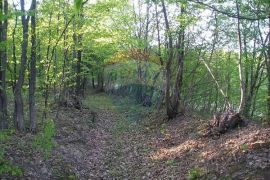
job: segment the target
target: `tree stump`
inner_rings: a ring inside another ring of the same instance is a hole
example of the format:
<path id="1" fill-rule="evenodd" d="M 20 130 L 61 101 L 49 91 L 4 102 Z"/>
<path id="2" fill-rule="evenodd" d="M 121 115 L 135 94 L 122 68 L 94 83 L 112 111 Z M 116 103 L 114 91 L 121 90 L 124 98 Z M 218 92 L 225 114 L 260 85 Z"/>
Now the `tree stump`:
<path id="1" fill-rule="evenodd" d="M 210 121 L 208 126 L 208 130 L 205 135 L 206 136 L 213 136 L 223 134 L 230 130 L 234 129 L 238 127 L 242 127 L 246 125 L 246 121 L 240 116 L 240 114 L 231 110 L 228 110 L 228 111 L 221 113 L 215 113 L 212 120 Z"/>

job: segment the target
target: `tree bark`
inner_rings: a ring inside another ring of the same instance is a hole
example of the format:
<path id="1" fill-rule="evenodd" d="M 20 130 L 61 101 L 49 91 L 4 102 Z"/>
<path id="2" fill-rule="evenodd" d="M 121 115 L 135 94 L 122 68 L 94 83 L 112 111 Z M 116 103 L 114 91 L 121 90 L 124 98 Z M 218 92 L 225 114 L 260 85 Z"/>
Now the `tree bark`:
<path id="1" fill-rule="evenodd" d="M 242 44 L 241 33 L 240 11 L 239 4 L 238 0 L 236 0 L 237 18 L 237 33 L 239 46 L 238 59 L 239 76 L 240 84 L 240 101 L 238 111 L 241 115 L 244 111 L 244 110 L 246 102 L 246 90 L 245 86 L 243 70 L 242 55 Z"/>
<path id="2" fill-rule="evenodd" d="M 92 88 L 95 89 L 96 88 L 95 85 L 95 78 L 93 70 L 91 73 L 92 79 Z"/>
<path id="3" fill-rule="evenodd" d="M 184 43 L 185 37 L 185 29 L 184 25 L 181 24 L 180 26 L 180 30 L 178 36 L 177 54 L 178 64 L 176 78 L 174 88 L 172 103 L 172 106 L 175 112 L 178 113 L 179 105 L 181 103 L 180 101 L 181 95 L 181 91 L 183 80 L 184 63 L 185 47 L 185 41 Z M 181 16 L 185 13 L 185 9 L 182 4 L 181 7 Z"/>
<path id="4" fill-rule="evenodd" d="M 7 19 L 8 11 L 8 4 L 7 0 L 0 0 L 0 9 L 1 17 L 4 19 L 2 20 L 1 18 L 0 24 L 0 40 L 1 46 L 3 43 L 3 47 L 0 47 L 0 94 L 0 130 L 2 129 L 6 129 L 8 126 L 8 122 L 7 117 L 8 119 L 7 112 L 7 103 L 6 84 L 6 76 L 7 56 L 7 47 L 6 43 L 7 39 L 7 33 L 8 23 Z"/>
<path id="5" fill-rule="evenodd" d="M 168 57 L 166 65 L 166 82 L 165 97 L 166 111 L 169 118 L 170 119 L 175 117 L 177 113 L 172 106 L 171 99 L 170 91 L 171 77 L 171 67 L 173 59 L 173 41 L 172 34 L 170 28 L 167 12 L 164 0 L 162 0 L 162 7 L 163 13 L 164 15 L 166 32 L 168 37 Z"/>
<path id="6" fill-rule="evenodd" d="M 13 92 L 14 92 L 16 84 L 17 74 L 17 64 L 16 49 L 16 44 L 15 39 L 16 31 L 18 24 L 18 17 L 17 15 L 15 19 L 15 23 L 12 33 L 12 51 L 13 65 L 14 63 L 13 68 L 13 85 L 12 83 Z M 16 6 L 13 2 L 13 7 L 15 10 L 16 11 L 17 11 Z"/>
<path id="7" fill-rule="evenodd" d="M 19 131 L 23 131 L 24 129 L 24 115 L 23 104 L 22 89 L 24 81 L 25 73 L 27 65 L 27 58 L 28 38 L 28 29 L 29 15 L 27 18 L 25 14 L 26 13 L 25 8 L 24 9 L 25 4 L 24 0 L 20 0 L 20 4 L 23 14 L 21 18 L 23 31 L 23 38 L 21 46 L 21 61 L 19 70 L 18 79 L 16 83 L 14 94 L 15 102 L 14 122 L 16 122 L 16 127 Z"/>
<path id="8" fill-rule="evenodd" d="M 81 70 L 82 71 L 81 67 L 82 57 L 82 52 L 81 48 L 82 48 L 81 46 L 82 36 L 80 33 L 78 36 L 78 45 L 80 46 L 78 50 L 77 51 L 77 58 L 76 73 L 76 96 L 81 96 L 82 94 L 82 83 L 81 72 L 82 74 Z"/>
<path id="9" fill-rule="evenodd" d="M 36 40 L 36 0 L 32 0 L 32 5 L 34 13 L 35 14 L 31 16 L 31 45 L 32 45 L 31 49 L 30 68 L 29 87 L 29 111 L 30 125 L 30 129 L 32 133 L 36 132 L 36 118 L 35 99 L 36 81 L 36 49 L 37 45 Z"/>
<path id="10" fill-rule="evenodd" d="M 46 57 L 47 68 L 45 72 L 46 77 L 45 82 L 44 99 L 44 108 L 43 117 L 41 118 L 45 119 L 47 118 L 48 104 L 49 93 L 50 83 L 50 74 L 51 62 L 54 56 L 54 51 L 55 53 L 54 47 L 53 49 L 50 56 L 51 43 L 52 35 L 51 29 L 52 17 L 52 12 L 50 12 L 49 21 L 49 40 L 47 48 Z"/>
<path id="11" fill-rule="evenodd" d="M 268 90 L 267 105 L 267 119 L 269 123 L 270 121 L 270 36 L 268 36 L 268 43 L 267 58 L 267 70 L 268 86 Z M 269 20 L 269 25 L 268 29 L 269 29 L 268 31 L 270 32 L 270 17 Z M 268 9 L 270 9 L 269 7 Z"/>

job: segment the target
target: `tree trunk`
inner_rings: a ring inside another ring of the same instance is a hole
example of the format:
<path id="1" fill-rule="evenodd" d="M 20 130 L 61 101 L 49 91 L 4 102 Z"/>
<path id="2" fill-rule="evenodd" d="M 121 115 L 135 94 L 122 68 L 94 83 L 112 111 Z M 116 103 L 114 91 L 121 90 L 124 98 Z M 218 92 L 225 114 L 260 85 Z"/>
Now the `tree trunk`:
<path id="1" fill-rule="evenodd" d="M 82 53 L 82 52 L 81 48 L 83 47 L 79 47 L 79 49 L 77 51 L 77 58 L 76 73 L 76 96 L 81 96 L 82 94 L 82 83 L 81 72 L 82 74 L 81 69 Z M 81 46 L 82 35 L 80 35 L 82 34 L 78 35 L 78 45 Z"/>
<path id="2" fill-rule="evenodd" d="M 31 132 L 36 132 L 36 118 L 35 99 L 36 81 L 36 49 L 37 45 L 36 40 L 36 0 L 32 0 L 32 6 L 35 14 L 31 16 L 31 46 L 32 44 L 31 51 L 30 68 L 29 87 L 29 112 L 30 124 L 30 128 Z"/>
<path id="3" fill-rule="evenodd" d="M 180 31 L 178 37 L 177 54 L 178 64 L 176 78 L 174 88 L 172 103 L 172 107 L 176 114 L 180 112 L 178 112 L 180 101 L 181 95 L 181 91 L 183 80 L 184 61 L 184 56 L 185 42 L 184 44 L 185 36 L 185 28 L 181 23 L 180 27 Z M 186 12 L 182 4 L 181 7 L 181 15 L 182 15 Z"/>
<path id="4" fill-rule="evenodd" d="M 168 59 L 166 65 L 166 82 L 165 97 L 166 111 L 169 118 L 170 119 L 175 117 L 177 113 L 172 106 L 171 99 L 170 89 L 171 79 L 171 68 L 173 57 L 173 41 L 171 32 L 168 18 L 167 13 L 166 7 L 164 1 L 165 0 L 162 0 L 162 5 L 165 22 L 166 31 L 168 35 Z"/>
<path id="5" fill-rule="evenodd" d="M 96 88 L 95 85 L 95 81 L 94 72 L 92 70 L 91 74 L 92 78 L 92 88 L 95 89 Z"/>
<path id="6" fill-rule="evenodd" d="M 1 19 L 0 24 L 0 40 L 1 46 L 3 43 L 3 47 L 0 47 L 0 93 L 0 130 L 2 129 L 6 129 L 8 126 L 8 122 L 7 117 L 8 119 L 7 112 L 7 103 L 6 84 L 6 75 L 7 55 L 7 47 L 6 43 L 7 39 L 7 31 L 8 23 L 7 19 L 8 11 L 8 4 L 7 0 L 0 0 L 0 12 L 2 17 L 4 17 L 4 18 L 3 22 Z"/>
<path id="7" fill-rule="evenodd" d="M 105 69 L 101 68 L 98 73 L 98 91 L 103 92 L 104 90 L 104 70 Z"/>
<path id="8" fill-rule="evenodd" d="M 14 93 L 16 83 L 17 75 L 17 64 L 16 49 L 16 44 L 15 39 L 16 31 L 18 24 L 18 17 L 17 15 L 15 19 L 15 23 L 12 33 L 12 54 L 13 58 L 12 56 L 13 62 L 13 82 L 12 87 Z M 16 11 L 17 12 L 16 6 L 17 5 L 13 4 L 13 7 Z"/>
<path id="9" fill-rule="evenodd" d="M 49 21 L 49 40 L 47 48 L 46 57 L 47 68 L 45 72 L 46 79 L 45 80 L 44 100 L 44 108 L 43 117 L 41 118 L 45 119 L 47 118 L 48 104 L 49 93 L 50 83 L 50 71 L 52 58 L 54 57 L 54 48 L 51 53 L 51 58 L 49 57 L 50 55 L 51 44 L 52 34 L 51 28 L 52 18 L 52 12 L 50 12 Z"/>
<path id="10" fill-rule="evenodd" d="M 27 65 L 27 58 L 28 38 L 28 29 L 29 15 L 27 18 L 25 14 L 24 4 L 25 4 L 24 0 L 20 0 L 20 4 L 23 14 L 21 18 L 23 29 L 23 40 L 21 46 L 21 61 L 19 70 L 18 79 L 15 87 L 14 96 L 15 100 L 15 104 L 14 121 L 16 122 L 16 126 L 19 131 L 23 131 L 24 129 L 24 115 L 23 104 L 22 89 L 24 81 L 25 72 Z"/>
<path id="11" fill-rule="evenodd" d="M 270 121 L 270 36 L 268 36 L 268 46 L 267 57 L 268 55 L 267 60 L 267 69 L 268 85 L 268 91 L 267 104 L 267 108 L 268 112 L 267 113 L 267 119 L 269 123 Z M 269 33 L 270 31 L 270 17 L 269 19 Z"/>
<path id="12" fill-rule="evenodd" d="M 240 101 L 238 111 L 241 114 L 243 114 L 246 102 L 246 90 L 245 86 L 243 70 L 242 55 L 242 43 L 241 34 L 240 13 L 239 4 L 238 0 L 236 0 L 237 16 L 237 31 L 239 47 L 238 58 L 239 77 L 240 83 L 240 92 L 241 90 L 240 97 Z"/>

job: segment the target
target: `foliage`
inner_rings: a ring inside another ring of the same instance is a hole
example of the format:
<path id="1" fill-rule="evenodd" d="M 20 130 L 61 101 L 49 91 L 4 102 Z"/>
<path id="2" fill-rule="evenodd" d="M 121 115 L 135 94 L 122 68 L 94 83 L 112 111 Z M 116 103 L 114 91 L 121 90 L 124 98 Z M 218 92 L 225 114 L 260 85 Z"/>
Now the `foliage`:
<path id="1" fill-rule="evenodd" d="M 44 123 L 44 127 L 42 131 L 35 137 L 33 144 L 34 147 L 41 150 L 45 155 L 47 157 L 49 156 L 52 149 L 55 145 L 54 139 L 53 139 L 55 135 L 56 131 L 55 126 L 55 124 L 53 120 L 49 119 Z"/>
<path id="2" fill-rule="evenodd" d="M 6 174 L 16 177 L 21 177 L 23 174 L 23 172 L 21 168 L 17 166 L 12 165 L 9 161 L 5 160 L 3 156 L 2 155 L 2 151 L 0 154 L 0 175 L 4 175 Z"/>
<path id="3" fill-rule="evenodd" d="M 200 178 L 203 174 L 202 170 L 198 168 L 191 168 L 193 169 L 189 170 L 188 175 L 188 179 L 191 180 L 196 180 Z"/>
<path id="4" fill-rule="evenodd" d="M 79 11 L 82 5 L 82 2 L 84 1 L 80 0 L 74 0 L 74 3 L 76 11 Z"/>
<path id="5" fill-rule="evenodd" d="M 23 172 L 21 168 L 17 166 L 12 165 L 5 157 L 5 146 L 1 144 L 0 145 L 0 177 L 1 175 L 5 175 L 7 174 L 16 177 L 21 177 L 23 174 Z M 0 131 L 0 142 L 3 143 L 4 143 L 9 140 L 11 136 L 15 133 L 14 129 L 7 129 L 9 130 Z"/>
<path id="6" fill-rule="evenodd" d="M 15 130 L 13 129 L 8 129 L 6 130 L 0 131 L 0 142 L 4 142 L 9 140 L 8 139 L 15 133 Z"/>

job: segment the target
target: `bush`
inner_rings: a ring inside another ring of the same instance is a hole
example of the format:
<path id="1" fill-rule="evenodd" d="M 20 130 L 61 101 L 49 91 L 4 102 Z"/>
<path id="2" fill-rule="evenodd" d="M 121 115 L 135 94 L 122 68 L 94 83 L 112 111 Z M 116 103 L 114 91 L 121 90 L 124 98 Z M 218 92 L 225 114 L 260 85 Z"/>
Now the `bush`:
<path id="1" fill-rule="evenodd" d="M 53 137 L 54 137 L 56 132 L 55 125 L 53 120 L 47 120 L 44 125 L 42 132 L 37 135 L 34 141 L 34 144 L 33 144 L 35 148 L 42 150 L 46 157 L 50 154 L 51 151 L 55 144 L 54 141 Z"/>

